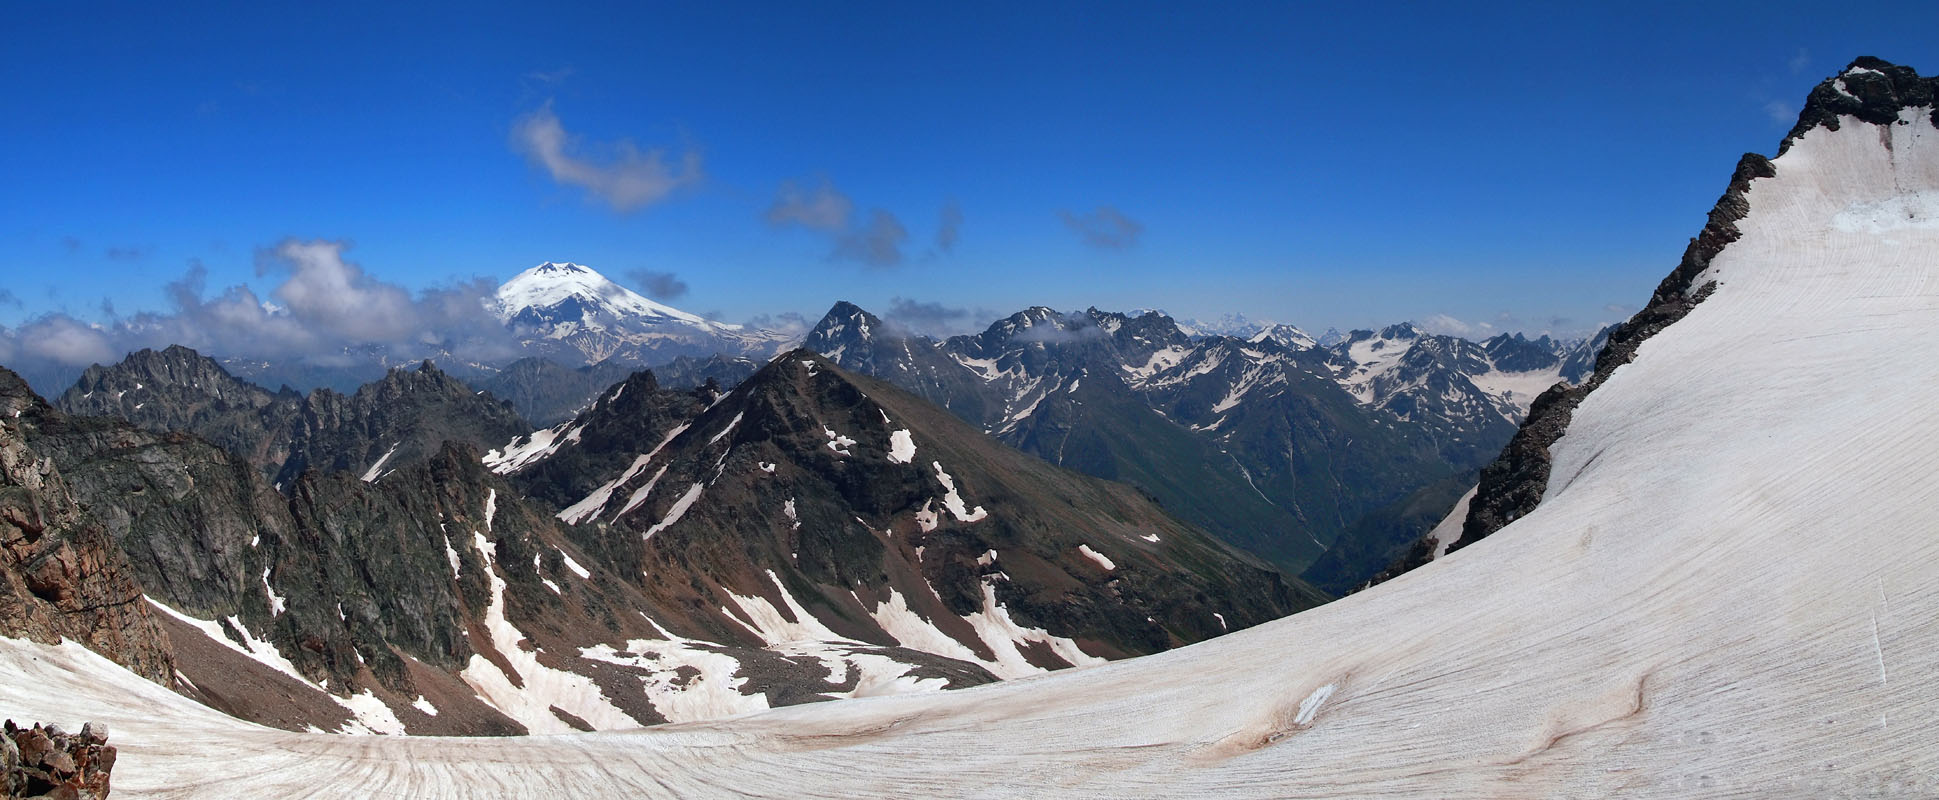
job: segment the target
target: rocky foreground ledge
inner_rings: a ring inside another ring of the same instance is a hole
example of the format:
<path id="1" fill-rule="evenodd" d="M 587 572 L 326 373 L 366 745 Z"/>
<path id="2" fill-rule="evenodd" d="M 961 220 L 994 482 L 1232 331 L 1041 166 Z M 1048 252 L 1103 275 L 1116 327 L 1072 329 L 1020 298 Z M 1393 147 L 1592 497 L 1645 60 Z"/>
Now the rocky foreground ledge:
<path id="1" fill-rule="evenodd" d="M 107 732 L 104 725 L 89 723 L 77 734 L 68 734 L 57 726 L 36 724 L 27 729 L 20 728 L 10 719 L 0 729 L 0 794 L 0 800 L 24 800 L 38 798 L 65 800 L 103 800 L 109 796 L 111 771 L 116 759 L 117 749 L 106 744 Z"/>

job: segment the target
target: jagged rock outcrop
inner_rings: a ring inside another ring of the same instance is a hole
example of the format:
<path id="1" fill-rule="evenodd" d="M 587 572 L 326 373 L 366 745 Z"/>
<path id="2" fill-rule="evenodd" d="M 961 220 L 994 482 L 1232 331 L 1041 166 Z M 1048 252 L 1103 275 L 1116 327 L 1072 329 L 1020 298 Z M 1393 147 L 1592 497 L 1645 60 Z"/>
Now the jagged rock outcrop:
<path id="1" fill-rule="evenodd" d="M 142 601 L 142 590 L 126 557 L 98 520 L 80 510 L 53 459 L 36 450 L 24 436 L 22 416 L 49 409 L 16 374 L 0 368 L 0 634 L 52 643 L 64 638 L 76 640 L 141 675 L 165 684 L 173 679 L 174 661 L 169 641 Z"/>
<path id="2" fill-rule="evenodd" d="M 1798 121 L 1778 147 L 1779 156 L 1787 152 L 1794 140 L 1817 127 L 1839 130 L 1842 117 L 1849 116 L 1874 125 L 1901 124 L 1901 112 L 1908 108 L 1932 108 L 1927 121 L 1939 129 L 1939 76 L 1921 78 L 1913 68 L 1896 65 L 1873 56 L 1860 56 L 1837 75 L 1818 84 L 1808 95 Z"/>
<path id="3" fill-rule="evenodd" d="M 350 396 L 322 389 L 308 396 L 289 424 L 290 454 L 275 478 L 285 484 L 306 470 L 358 472 L 365 480 L 377 480 L 387 471 L 432 457 L 449 440 L 481 447 L 502 442 L 531 428 L 510 406 L 470 387 L 426 360 L 416 370 L 394 369 L 379 381 L 366 385 Z"/>
<path id="4" fill-rule="evenodd" d="M 107 726 L 95 723 L 84 724 L 79 734 L 69 734 L 56 726 L 38 724 L 22 729 L 9 718 L 0 729 L 0 800 L 105 800 L 109 797 L 111 773 L 117 760 L 117 748 L 107 744 Z"/>
<path id="5" fill-rule="evenodd" d="M 191 432 L 257 465 L 277 486 L 288 487 L 304 470 L 350 470 L 374 480 L 386 472 L 431 457 L 447 439 L 482 446 L 495 445 L 531 428 L 510 406 L 476 390 L 427 361 L 414 370 L 399 368 L 347 395 L 323 388 L 302 396 L 288 389 L 273 393 L 233 377 L 220 364 L 185 347 L 173 346 L 160 351 L 141 350 L 112 366 L 93 366 L 53 404 L 72 415 L 120 417 L 153 432 Z"/>

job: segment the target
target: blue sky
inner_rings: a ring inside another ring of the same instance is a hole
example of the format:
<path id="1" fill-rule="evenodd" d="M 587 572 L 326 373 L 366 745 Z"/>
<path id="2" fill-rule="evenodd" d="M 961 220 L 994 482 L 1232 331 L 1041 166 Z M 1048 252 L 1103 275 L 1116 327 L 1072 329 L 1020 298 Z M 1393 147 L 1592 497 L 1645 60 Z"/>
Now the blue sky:
<path id="1" fill-rule="evenodd" d="M 1861 53 L 1939 71 L 1934 7 L 1725 6 L 1544 4 L 1498 6 L 1335 4 L 704 4 L 706 8 L 322 5 L 246 9 L 164 4 L 14 3 L 0 32 L 0 80 L 9 99 L 0 196 L 0 326 L 59 312 L 87 321 L 171 307 L 163 286 L 201 265 L 208 293 L 242 283 L 271 298 L 280 278 L 258 254 L 288 239 L 348 241 L 345 255 L 377 279 L 419 291 L 484 276 L 498 282 L 542 260 L 576 260 L 622 280 L 640 270 L 672 275 L 687 288 L 671 304 L 731 321 L 795 311 L 812 319 L 840 298 L 885 312 L 895 299 L 941 304 L 943 325 L 965 326 L 1030 305 L 1164 308 L 1186 318 L 1238 312 L 1321 330 L 1411 320 L 1573 332 L 1627 315 L 1674 264 L 1743 151 L 1773 152 L 1809 87 Z"/>

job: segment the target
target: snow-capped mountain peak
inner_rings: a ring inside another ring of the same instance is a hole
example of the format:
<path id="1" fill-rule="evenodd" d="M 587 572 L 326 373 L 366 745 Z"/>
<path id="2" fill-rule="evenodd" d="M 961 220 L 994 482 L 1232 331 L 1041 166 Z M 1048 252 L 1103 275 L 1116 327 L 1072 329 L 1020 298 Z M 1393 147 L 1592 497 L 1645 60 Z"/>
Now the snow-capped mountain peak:
<path id="1" fill-rule="evenodd" d="M 548 261 L 518 274 L 497 289 L 493 311 L 538 355 L 565 355 L 591 364 L 614 357 L 629 363 L 656 363 L 681 355 L 702 357 L 718 353 L 766 357 L 789 338 L 783 334 L 715 321 L 654 301 L 614 282 L 590 267 L 573 263 Z"/>
<path id="2" fill-rule="evenodd" d="M 573 263 L 548 261 L 521 273 L 500 287 L 497 294 L 499 318 L 511 323 L 528 316 L 552 320 L 565 305 L 580 312 L 581 324 L 588 329 L 603 329 L 614 320 L 630 317 L 646 322 L 676 322 L 716 330 L 739 330 L 741 326 L 715 322 L 652 300 L 617 284 L 591 268 Z"/>

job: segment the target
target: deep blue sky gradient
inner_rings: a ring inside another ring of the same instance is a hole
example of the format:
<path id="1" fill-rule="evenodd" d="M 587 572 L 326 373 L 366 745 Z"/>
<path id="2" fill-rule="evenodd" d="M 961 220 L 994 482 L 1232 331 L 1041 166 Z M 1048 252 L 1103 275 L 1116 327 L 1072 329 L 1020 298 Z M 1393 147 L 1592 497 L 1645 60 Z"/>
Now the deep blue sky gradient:
<path id="1" fill-rule="evenodd" d="M 257 274 L 258 251 L 288 237 L 350 240 L 349 257 L 379 278 L 419 289 L 479 275 L 501 280 L 542 260 L 576 260 L 617 278 L 632 269 L 675 272 L 692 290 L 672 304 L 732 321 L 791 310 L 813 318 L 839 298 L 882 311 L 895 296 L 989 314 L 1030 306 L 1162 307 L 1185 317 L 1236 311 L 1324 330 L 1446 315 L 1470 324 L 1574 331 L 1627 314 L 1674 264 L 1743 151 L 1773 152 L 1809 87 L 1861 53 L 1939 71 L 1939 7 L 1761 3 L 1736 6 L 1529 4 L 1474 10 L 1455 4 L 844 4 L 702 4 L 704 8 L 370 5 L 297 3 L 281 9 L 189 4 L 12 3 L 0 28 L 0 77 L 9 116 L 1 134 L 0 325 L 55 311 L 100 320 L 104 298 L 120 312 L 167 309 L 161 286 L 201 262 L 211 289 L 247 282 L 266 295 L 278 276 Z M 548 105 L 589 154 L 620 141 L 704 155 L 705 180 L 637 211 L 621 212 L 535 166 L 511 144 L 516 120 Z M 866 212 L 889 211 L 909 230 L 902 263 L 884 268 L 833 256 L 831 236 L 763 220 L 781 182 L 826 179 Z M 1109 205 L 1144 226 L 1127 248 L 1090 246 L 1059 218 Z M 965 220 L 953 252 L 934 248 L 941 208 L 954 201 Z"/>

